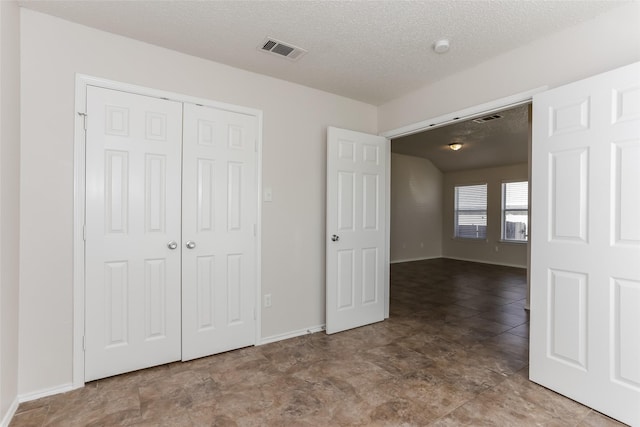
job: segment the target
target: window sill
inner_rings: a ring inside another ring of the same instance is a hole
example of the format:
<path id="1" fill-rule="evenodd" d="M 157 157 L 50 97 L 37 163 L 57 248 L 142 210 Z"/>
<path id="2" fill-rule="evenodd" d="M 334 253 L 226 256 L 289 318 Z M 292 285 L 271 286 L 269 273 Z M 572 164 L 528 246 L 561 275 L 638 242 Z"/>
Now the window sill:
<path id="1" fill-rule="evenodd" d="M 498 243 L 505 244 L 524 245 L 526 245 L 530 242 L 526 241 L 509 240 L 505 240 L 502 239 L 498 240 Z"/>
<path id="2" fill-rule="evenodd" d="M 454 236 L 450 238 L 453 240 L 463 242 L 483 243 L 488 243 L 488 239 L 486 238 L 472 238 L 456 237 Z"/>

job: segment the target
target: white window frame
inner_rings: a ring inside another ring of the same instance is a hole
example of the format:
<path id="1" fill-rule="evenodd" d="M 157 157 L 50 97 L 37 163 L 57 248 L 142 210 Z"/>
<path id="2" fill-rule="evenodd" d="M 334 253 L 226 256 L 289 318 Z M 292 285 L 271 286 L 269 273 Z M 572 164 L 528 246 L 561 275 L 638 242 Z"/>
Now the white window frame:
<path id="1" fill-rule="evenodd" d="M 507 238 L 505 235 L 506 229 L 506 217 L 508 212 L 521 212 L 525 209 L 506 209 L 506 189 L 508 184 L 519 183 L 527 183 L 527 193 L 529 192 L 529 181 L 525 179 L 526 180 L 517 180 L 503 181 L 501 184 L 501 227 L 500 242 L 519 244 L 527 244 L 529 241 L 530 214 L 529 199 L 527 194 L 527 209 L 526 207 L 527 216 L 527 228 L 524 240 Z"/>
<path id="2" fill-rule="evenodd" d="M 454 195 L 453 199 L 454 203 L 453 234 L 453 238 L 457 239 L 473 241 L 486 241 L 488 238 L 488 227 L 489 223 L 488 218 L 488 196 L 489 186 L 487 182 L 481 182 L 479 183 L 473 183 L 455 184 L 453 187 Z M 466 210 L 466 212 L 473 212 L 484 213 L 485 225 L 485 235 L 476 237 L 462 236 L 458 235 L 459 212 L 458 207 L 458 188 L 465 187 L 471 187 L 475 186 L 485 186 L 485 210 Z"/>

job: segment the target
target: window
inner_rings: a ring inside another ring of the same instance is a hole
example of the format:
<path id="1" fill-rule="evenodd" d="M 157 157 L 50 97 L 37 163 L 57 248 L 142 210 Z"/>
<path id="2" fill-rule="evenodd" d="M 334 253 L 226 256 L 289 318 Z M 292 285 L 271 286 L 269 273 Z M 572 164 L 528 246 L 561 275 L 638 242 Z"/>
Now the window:
<path id="1" fill-rule="evenodd" d="M 528 181 L 521 182 L 511 182 L 502 184 L 502 239 L 506 241 L 526 242 L 528 238 Z"/>
<path id="2" fill-rule="evenodd" d="M 454 213 L 455 217 L 455 227 L 454 236 L 458 238 L 481 239 L 486 239 L 487 231 L 487 184 L 478 185 L 455 186 L 455 209 Z"/>

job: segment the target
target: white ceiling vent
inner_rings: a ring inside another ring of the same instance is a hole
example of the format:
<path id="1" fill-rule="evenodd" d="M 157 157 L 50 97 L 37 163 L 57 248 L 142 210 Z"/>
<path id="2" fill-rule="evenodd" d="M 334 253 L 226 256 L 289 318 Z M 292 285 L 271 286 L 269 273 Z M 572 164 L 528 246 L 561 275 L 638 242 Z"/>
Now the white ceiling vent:
<path id="1" fill-rule="evenodd" d="M 293 61 L 297 60 L 307 53 L 306 50 L 288 43 L 285 43 L 273 38 L 267 37 L 264 41 L 258 48 L 262 51 L 286 58 Z"/>
<path id="2" fill-rule="evenodd" d="M 501 119 L 503 116 L 496 114 L 492 115 L 479 118 L 472 120 L 473 122 L 478 123 L 483 123 L 494 120 L 499 119 Z"/>

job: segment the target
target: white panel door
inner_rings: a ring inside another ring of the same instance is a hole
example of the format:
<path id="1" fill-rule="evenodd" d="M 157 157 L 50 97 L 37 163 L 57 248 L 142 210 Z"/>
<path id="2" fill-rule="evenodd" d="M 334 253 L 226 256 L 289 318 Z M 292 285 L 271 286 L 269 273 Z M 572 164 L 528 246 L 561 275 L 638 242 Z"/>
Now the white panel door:
<path id="1" fill-rule="evenodd" d="M 531 334 L 530 379 L 628 424 L 640 426 L 640 62 L 537 95 L 533 101 L 532 208 Z"/>
<path id="2" fill-rule="evenodd" d="M 386 273 L 386 197 L 387 163 L 389 144 L 386 138 L 330 127 L 328 131 L 327 172 L 326 319 L 326 331 L 330 334 L 384 320 Z"/>
<path id="3" fill-rule="evenodd" d="M 183 186 L 183 276 L 182 296 L 183 318 L 182 328 L 183 346 L 182 359 L 187 360 L 255 344 L 256 244 L 255 230 L 257 218 L 257 117 L 191 104 L 184 104 Z"/>
<path id="4" fill-rule="evenodd" d="M 85 381 L 179 360 L 181 356 L 180 327 L 180 249 L 171 249 L 169 242 L 180 242 L 180 228 L 182 109 L 181 103 L 94 87 L 87 87 L 86 208 L 86 226 Z"/>

